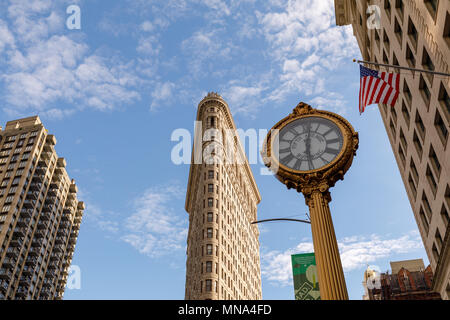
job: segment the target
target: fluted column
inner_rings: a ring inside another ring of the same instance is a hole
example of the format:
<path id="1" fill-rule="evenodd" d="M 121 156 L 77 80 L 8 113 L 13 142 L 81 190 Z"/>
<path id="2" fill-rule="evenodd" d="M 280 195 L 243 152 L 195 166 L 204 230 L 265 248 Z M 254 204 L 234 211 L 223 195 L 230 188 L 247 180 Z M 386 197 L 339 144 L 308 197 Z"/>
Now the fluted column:
<path id="1" fill-rule="evenodd" d="M 320 293 L 322 300 L 348 300 L 348 295 L 342 266 L 336 238 L 331 215 L 328 203 L 332 200 L 328 191 L 313 190 L 309 195 L 305 195 L 310 210 L 310 214 L 312 233 L 316 261 L 318 272 Z"/>

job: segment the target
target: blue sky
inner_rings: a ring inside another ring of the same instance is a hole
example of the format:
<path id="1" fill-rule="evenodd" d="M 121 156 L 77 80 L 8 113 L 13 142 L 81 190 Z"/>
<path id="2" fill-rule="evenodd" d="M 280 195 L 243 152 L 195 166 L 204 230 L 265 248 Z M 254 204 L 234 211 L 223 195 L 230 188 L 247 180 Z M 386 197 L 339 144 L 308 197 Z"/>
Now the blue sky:
<path id="1" fill-rule="evenodd" d="M 379 266 L 381 270 L 388 270 L 390 261 L 421 258 L 428 262 L 397 166 L 377 106 L 368 107 L 361 117 L 358 112 L 359 68 L 351 59 L 361 57 L 350 27 L 335 27 L 333 0 L 230 0 L 188 0 L 54 1 L 42 0 L 0 1 L 0 122 L 38 114 L 49 131 L 57 137 L 57 154 L 67 159 L 69 175 L 78 181 L 79 197 L 87 205 L 73 261 L 81 270 L 81 290 L 66 290 L 65 299 L 184 299 L 185 251 L 188 218 L 184 205 L 189 166 L 172 164 L 171 151 L 176 143 L 170 140 L 173 131 L 182 127 L 192 132 L 198 102 L 210 91 L 218 91 L 229 104 L 237 127 L 244 129 L 269 129 L 301 101 L 339 113 L 351 122 L 360 135 L 360 146 L 352 167 L 347 174 L 331 191 L 333 200 L 330 204 L 341 253 L 350 299 L 360 299 L 363 293 L 361 282 L 366 264 Z M 289 254 L 312 251 L 310 226 L 294 223 L 268 223 L 260 227 L 263 299 L 294 299 Z M 307 211 L 303 196 L 287 189 L 271 176 L 259 175 L 261 163 L 251 166 L 262 197 L 258 210 L 258 218 L 297 216 L 302 219 Z M 66 25 L 66 8 L 74 3 L 81 8 L 81 30 L 69 30 Z"/>

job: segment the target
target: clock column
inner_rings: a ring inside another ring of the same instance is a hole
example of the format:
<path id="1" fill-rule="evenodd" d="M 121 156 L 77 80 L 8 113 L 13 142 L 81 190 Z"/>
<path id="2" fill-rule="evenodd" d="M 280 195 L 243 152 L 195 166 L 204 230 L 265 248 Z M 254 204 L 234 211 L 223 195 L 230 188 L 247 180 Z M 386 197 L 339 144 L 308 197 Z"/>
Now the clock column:
<path id="1" fill-rule="evenodd" d="M 331 199 L 328 184 L 323 184 L 314 188 L 307 187 L 302 190 L 307 204 L 310 210 L 310 218 L 314 249 L 318 272 L 320 293 L 323 300 L 348 300 L 348 295 L 341 261 L 329 206 Z"/>

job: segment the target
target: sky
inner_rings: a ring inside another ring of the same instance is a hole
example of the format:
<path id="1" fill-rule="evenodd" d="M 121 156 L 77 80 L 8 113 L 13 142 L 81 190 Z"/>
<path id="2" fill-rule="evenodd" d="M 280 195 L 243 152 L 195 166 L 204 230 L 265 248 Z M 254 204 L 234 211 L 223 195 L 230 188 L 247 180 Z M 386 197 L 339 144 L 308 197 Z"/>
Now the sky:
<path id="1" fill-rule="evenodd" d="M 333 0 L 136 0 L 102 1 L 0 0 L 0 125 L 17 118 L 39 115 L 46 128 L 57 137 L 56 150 L 59 156 L 66 158 L 68 175 L 76 180 L 79 191 L 78 197 L 86 206 L 73 261 L 81 272 L 81 288 L 66 290 L 64 299 L 184 299 L 186 248 L 188 216 L 184 208 L 189 165 L 173 163 L 171 153 L 177 142 L 171 139 L 174 130 L 185 129 L 192 133 L 198 104 L 209 91 L 218 92 L 228 102 L 237 127 L 243 129 L 268 129 L 291 112 L 300 101 L 345 116 L 359 133 L 360 145 L 352 166 L 343 180 L 331 189 L 332 201 L 330 205 L 350 299 L 362 299 L 363 272 L 368 265 L 378 266 L 381 271 L 389 270 L 389 261 L 423 258 L 426 266 L 428 261 L 377 105 L 369 106 L 363 116 L 358 113 L 359 68 L 352 60 L 361 56 L 350 27 L 336 27 Z M 260 246 L 263 299 L 294 300 L 290 254 L 313 252 L 310 225 L 291 222 L 274 222 L 260 225 Z M 272 176 L 261 175 L 262 160 L 251 167 L 263 200 L 258 207 L 258 219 L 289 217 L 303 219 L 308 211 L 303 195 L 288 189 Z M 80 25 L 76 25 L 76 11 L 68 10 L 73 4 L 79 8 Z"/>

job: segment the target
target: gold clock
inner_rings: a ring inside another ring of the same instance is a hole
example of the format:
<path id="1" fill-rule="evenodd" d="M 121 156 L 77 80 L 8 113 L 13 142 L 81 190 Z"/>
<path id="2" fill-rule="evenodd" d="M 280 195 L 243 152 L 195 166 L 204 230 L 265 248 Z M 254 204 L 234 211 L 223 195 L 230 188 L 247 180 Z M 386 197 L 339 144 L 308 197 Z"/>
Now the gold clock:
<path id="1" fill-rule="evenodd" d="M 327 182 L 330 188 L 337 180 L 341 179 L 350 166 L 358 146 L 358 135 L 348 121 L 339 115 L 328 111 L 315 109 L 301 101 L 296 107 L 291 114 L 277 123 L 271 130 L 266 138 L 262 154 L 266 164 L 275 174 L 279 180 L 286 184 L 288 188 L 295 188 L 300 192 L 306 188 Z"/>
<path id="2" fill-rule="evenodd" d="M 323 110 L 314 109 L 308 104 L 301 102 L 295 107 L 292 113 L 277 123 L 268 134 L 264 143 L 262 154 L 265 163 L 274 173 L 277 178 L 289 188 L 294 188 L 303 194 L 310 211 L 311 226 L 314 249 L 317 266 L 321 299 L 326 300 L 346 300 L 348 297 L 343 270 L 329 206 L 331 199 L 329 189 L 334 186 L 337 180 L 343 179 L 344 175 L 351 165 L 359 143 L 358 135 L 348 121 L 338 114 Z"/>

